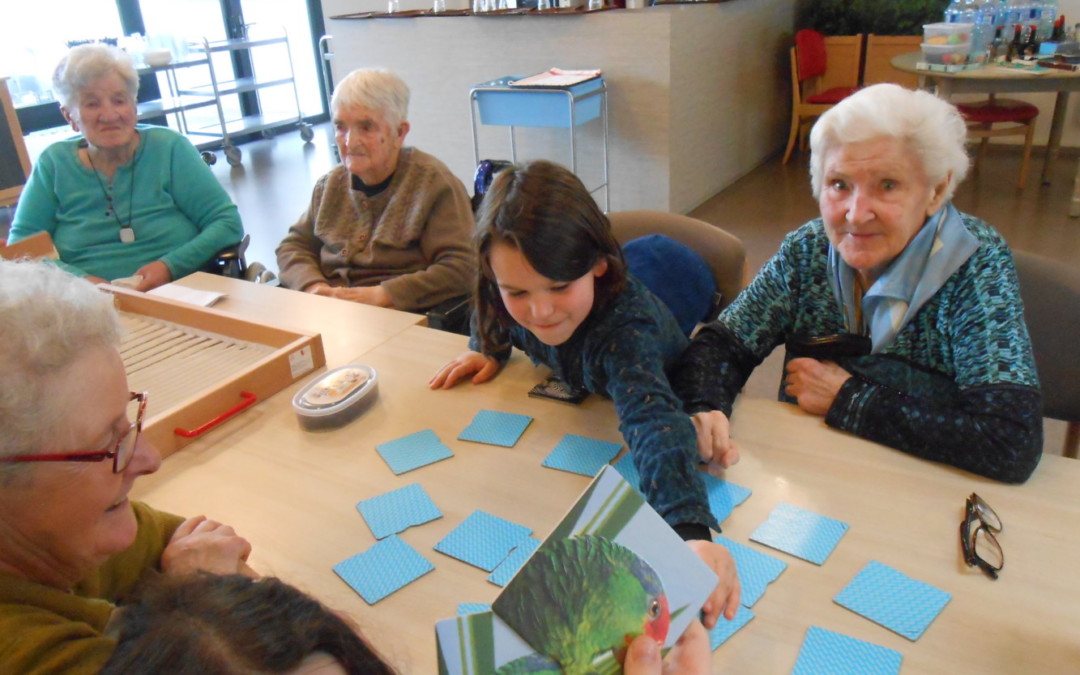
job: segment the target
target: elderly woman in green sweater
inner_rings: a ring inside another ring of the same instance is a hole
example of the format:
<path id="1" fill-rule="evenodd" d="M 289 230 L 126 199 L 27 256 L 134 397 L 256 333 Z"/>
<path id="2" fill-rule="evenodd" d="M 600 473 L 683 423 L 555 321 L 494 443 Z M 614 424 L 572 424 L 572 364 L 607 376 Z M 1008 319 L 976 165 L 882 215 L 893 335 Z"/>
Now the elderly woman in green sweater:
<path id="1" fill-rule="evenodd" d="M 420 311 L 469 292 L 477 261 L 471 243 L 474 224 L 470 201 L 463 185 L 442 162 L 427 153 L 403 145 L 410 126 L 407 120 L 409 88 L 398 76 L 386 70 L 364 69 L 351 72 L 336 87 L 331 104 L 337 146 L 342 162 L 316 182 L 309 207 L 290 230 L 276 251 L 282 284 L 292 289 L 409 311 Z"/>
<path id="2" fill-rule="evenodd" d="M 129 56 L 117 48 L 98 44 L 73 47 L 60 63 L 52 80 L 65 118 L 80 136 L 54 143 L 38 158 L 20 200 L 10 229 L 10 244 L 42 231 L 49 233 L 67 270 L 97 282 L 139 277 L 131 284 L 138 290 L 146 291 L 203 268 L 219 250 L 239 242 L 244 235 L 237 209 L 189 140 L 169 128 L 136 124 L 139 78 Z"/>
<path id="3" fill-rule="evenodd" d="M 16 673 L 96 673 L 110 657 L 116 642 L 102 634 L 116 604 L 152 574 L 183 575 L 199 570 L 215 573 L 246 573 L 250 545 L 230 528 L 200 516 L 185 520 L 128 499 L 134 480 L 159 468 L 160 456 L 139 438 L 148 395 L 129 392 L 118 348 L 121 327 L 111 299 L 88 282 L 46 263 L 0 261 L 0 418 L 0 602 L 0 671 Z"/>

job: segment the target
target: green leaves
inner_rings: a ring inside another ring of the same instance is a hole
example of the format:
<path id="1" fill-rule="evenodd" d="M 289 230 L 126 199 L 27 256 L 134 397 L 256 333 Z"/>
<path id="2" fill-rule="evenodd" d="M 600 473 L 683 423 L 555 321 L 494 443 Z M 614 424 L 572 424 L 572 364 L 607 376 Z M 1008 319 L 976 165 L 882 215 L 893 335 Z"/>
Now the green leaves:
<path id="1" fill-rule="evenodd" d="M 798 0 L 796 7 L 796 29 L 809 28 L 819 31 L 826 35 L 852 35 L 861 33 L 883 35 L 911 35 L 922 34 L 922 24 L 942 21 L 944 11 L 950 0 Z"/>

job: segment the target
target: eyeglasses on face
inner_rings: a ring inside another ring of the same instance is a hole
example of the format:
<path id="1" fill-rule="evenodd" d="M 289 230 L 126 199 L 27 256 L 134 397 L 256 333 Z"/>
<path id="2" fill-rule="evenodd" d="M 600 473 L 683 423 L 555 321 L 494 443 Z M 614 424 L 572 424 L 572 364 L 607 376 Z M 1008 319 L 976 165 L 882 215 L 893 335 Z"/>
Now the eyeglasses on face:
<path id="1" fill-rule="evenodd" d="M 960 526 L 960 535 L 964 558 L 967 566 L 977 566 L 992 579 L 997 579 L 1000 571 L 1004 565 L 1004 555 L 995 535 L 1004 529 L 1000 518 L 988 504 L 974 492 L 966 500 L 965 517 Z"/>
<path id="2" fill-rule="evenodd" d="M 84 450 L 60 453 L 22 455 L 0 458 L 0 462 L 99 462 L 111 458 L 113 462 L 112 471 L 117 474 L 121 473 L 128 467 L 135 453 L 147 404 L 148 396 L 146 392 L 139 393 L 131 392 L 129 402 L 138 402 L 138 407 L 135 419 L 124 432 L 122 432 L 111 449 L 88 451 Z"/>

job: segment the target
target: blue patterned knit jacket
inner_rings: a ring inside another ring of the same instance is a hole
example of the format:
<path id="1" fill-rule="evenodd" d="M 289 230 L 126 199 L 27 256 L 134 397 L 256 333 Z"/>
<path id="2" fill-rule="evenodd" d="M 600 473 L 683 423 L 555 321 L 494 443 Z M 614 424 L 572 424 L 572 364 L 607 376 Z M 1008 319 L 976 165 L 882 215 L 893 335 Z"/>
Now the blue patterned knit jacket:
<path id="1" fill-rule="evenodd" d="M 625 289 L 603 307 L 596 307 L 568 341 L 555 347 L 543 343 L 517 323 L 509 331 L 510 344 L 525 352 L 534 363 L 547 365 L 555 375 L 573 387 L 608 396 L 613 400 L 621 428 L 642 481 L 640 487 L 648 502 L 671 525 L 702 525 L 720 530 L 709 510 L 704 483 L 699 473 L 695 429 L 672 390 L 666 372 L 687 345 L 687 340 L 669 310 L 639 281 L 629 276 Z M 470 348 L 479 352 L 479 338 L 472 336 Z M 492 354 L 504 362 L 510 354 Z"/>
<path id="2" fill-rule="evenodd" d="M 842 358 L 837 362 L 855 376 L 845 383 L 824 419 L 828 425 L 924 458 L 945 463 L 1004 482 L 1024 482 L 1034 470 L 1042 453 L 1041 397 L 1012 255 L 1002 237 L 982 220 L 961 213 L 965 225 L 982 244 L 969 259 L 918 312 L 880 355 Z M 816 218 L 785 237 L 780 249 L 739 297 L 713 322 L 700 331 L 672 373 L 672 383 L 690 413 L 714 409 L 730 415 L 735 398 L 754 368 L 791 335 L 820 336 L 846 332 L 844 317 L 836 303 L 826 274 L 828 241 L 822 220 Z M 794 403 L 780 388 L 780 400 Z"/>

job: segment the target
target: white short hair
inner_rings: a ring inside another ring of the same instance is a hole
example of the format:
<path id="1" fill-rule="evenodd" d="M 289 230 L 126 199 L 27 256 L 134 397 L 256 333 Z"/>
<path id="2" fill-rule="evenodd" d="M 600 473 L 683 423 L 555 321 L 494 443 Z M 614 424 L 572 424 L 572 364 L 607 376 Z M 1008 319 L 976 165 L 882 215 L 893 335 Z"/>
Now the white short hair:
<path id="1" fill-rule="evenodd" d="M 910 90 L 895 84 L 884 83 L 861 89 L 831 108 L 815 123 L 810 136 L 811 157 L 810 168 L 812 190 L 815 198 L 821 195 L 825 159 L 831 150 L 842 145 L 885 137 L 896 138 L 907 144 L 920 160 L 933 186 L 949 175 L 953 176 L 945 192 L 945 200 L 951 199 L 954 189 L 965 179 L 970 163 L 965 146 L 967 132 L 966 125 L 955 106 L 927 92 Z"/>
<path id="2" fill-rule="evenodd" d="M 384 69 L 359 69 L 353 71 L 340 81 L 334 91 L 331 101 L 331 115 L 342 109 L 359 105 L 382 113 L 391 127 L 396 127 L 407 120 L 410 91 L 405 82 L 392 71 Z"/>
<path id="3" fill-rule="evenodd" d="M 0 260 L 0 368 L 0 457 L 40 452 L 59 422 L 63 420 L 65 411 L 56 409 L 49 393 L 55 378 L 91 349 L 98 347 L 118 347 L 122 329 L 111 296 L 102 292 L 89 282 L 48 263 Z M 12 469 L 18 465 L 2 464 Z"/>
<path id="4" fill-rule="evenodd" d="M 139 78 L 131 57 L 121 49 L 103 44 L 97 43 L 73 47 L 61 60 L 53 74 L 53 87 L 61 106 L 70 110 L 77 106 L 79 93 L 99 78 L 114 73 L 120 77 L 133 103 L 136 101 L 139 87 Z"/>

